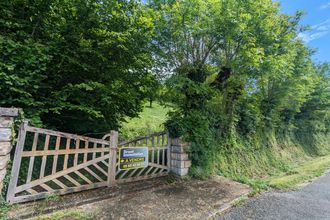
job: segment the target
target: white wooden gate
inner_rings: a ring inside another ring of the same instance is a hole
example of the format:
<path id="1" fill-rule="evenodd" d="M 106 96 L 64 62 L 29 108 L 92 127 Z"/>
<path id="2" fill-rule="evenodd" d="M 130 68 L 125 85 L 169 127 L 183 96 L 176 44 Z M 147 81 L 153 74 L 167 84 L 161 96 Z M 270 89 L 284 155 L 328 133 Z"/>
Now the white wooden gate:
<path id="1" fill-rule="evenodd" d="M 169 172 L 169 139 L 167 134 L 163 132 L 143 137 L 130 141 L 126 141 L 118 144 L 118 132 L 114 131 L 100 139 L 91 138 L 67 133 L 32 127 L 25 122 L 21 125 L 18 136 L 10 181 L 7 194 L 7 201 L 10 203 L 16 203 L 29 201 L 44 198 L 47 196 L 55 194 L 61 195 L 106 186 L 110 187 L 116 184 L 152 178 L 167 175 Z M 126 170 L 119 170 L 119 163 L 118 154 L 121 147 L 148 147 L 149 153 L 149 163 L 148 167 Z"/>

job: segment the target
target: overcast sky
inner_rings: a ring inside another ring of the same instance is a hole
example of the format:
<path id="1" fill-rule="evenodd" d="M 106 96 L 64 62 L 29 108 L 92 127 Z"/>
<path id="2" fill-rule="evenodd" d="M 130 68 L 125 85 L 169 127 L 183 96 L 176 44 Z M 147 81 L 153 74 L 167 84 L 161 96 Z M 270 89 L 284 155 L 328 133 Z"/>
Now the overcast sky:
<path id="1" fill-rule="evenodd" d="M 326 61 L 330 62 L 330 0 L 276 0 L 281 2 L 281 8 L 283 12 L 291 14 L 298 10 L 301 10 L 307 13 L 303 18 L 301 24 L 311 26 L 311 30 L 299 35 L 305 41 L 307 45 L 313 48 L 317 48 L 318 50 L 314 57 L 315 61 Z"/>

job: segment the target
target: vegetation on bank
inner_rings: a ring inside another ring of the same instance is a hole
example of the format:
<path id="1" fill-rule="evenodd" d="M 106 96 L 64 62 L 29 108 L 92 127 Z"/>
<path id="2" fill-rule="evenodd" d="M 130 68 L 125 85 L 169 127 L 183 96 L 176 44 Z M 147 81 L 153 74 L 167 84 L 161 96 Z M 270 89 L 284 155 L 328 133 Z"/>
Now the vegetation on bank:
<path id="1" fill-rule="evenodd" d="M 300 164 L 296 164 L 296 166 L 287 172 L 276 176 L 270 177 L 267 181 L 269 185 L 270 186 L 275 188 L 284 189 L 290 189 L 295 188 L 300 185 L 304 183 L 309 182 L 318 177 L 324 174 L 325 172 L 326 171 L 330 169 L 330 155 L 325 156 L 313 158 L 304 163 Z"/>
<path id="2" fill-rule="evenodd" d="M 241 141 L 241 148 L 219 151 L 216 156 L 215 163 L 216 170 L 215 174 L 227 177 L 249 185 L 253 188 L 253 193 L 257 193 L 269 187 L 284 189 L 292 189 L 303 183 L 311 180 L 316 177 L 321 175 L 330 168 L 330 137 L 322 136 L 311 138 L 309 134 L 305 134 L 305 141 L 300 140 L 294 143 L 289 139 L 279 142 L 274 138 L 265 139 L 261 142 L 250 143 L 247 141 Z M 133 119 L 124 124 L 122 128 L 126 133 L 128 137 L 133 137 L 149 128 L 154 128 L 159 129 L 166 120 L 166 114 L 172 109 L 157 103 L 151 108 L 146 105 L 139 118 Z M 201 170 L 200 177 L 203 177 L 203 170 Z M 267 141 L 270 139 L 274 140 L 271 142 Z M 313 142 L 308 141 L 310 138 Z"/>
<path id="3" fill-rule="evenodd" d="M 298 12 L 293 15 L 281 14 L 278 3 L 271 1 L 247 1 L 193 0 L 195 1 L 154 2 L 153 7 L 157 10 L 161 7 L 160 19 L 156 27 L 157 57 L 171 64 L 172 74 L 166 82 L 168 96 L 175 107 L 169 115 L 166 125 L 172 136 L 184 136 L 186 140 L 192 142 L 190 155 L 193 163 L 190 175 L 204 177 L 216 173 L 231 176 L 262 177 L 276 172 L 290 169 L 289 165 L 305 158 L 323 155 L 329 152 L 330 105 L 329 64 L 315 64 L 311 57 L 313 53 L 297 36 L 303 28 L 299 24 L 302 13 Z"/>

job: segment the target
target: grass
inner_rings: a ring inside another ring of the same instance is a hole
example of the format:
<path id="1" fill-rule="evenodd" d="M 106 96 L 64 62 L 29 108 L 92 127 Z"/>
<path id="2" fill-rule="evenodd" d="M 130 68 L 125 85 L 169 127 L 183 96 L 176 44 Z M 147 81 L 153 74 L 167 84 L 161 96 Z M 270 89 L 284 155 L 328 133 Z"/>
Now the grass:
<path id="1" fill-rule="evenodd" d="M 248 185 L 253 189 L 250 197 L 271 187 L 279 189 L 294 189 L 299 185 L 310 181 L 326 172 L 330 167 L 330 153 L 327 146 L 328 141 L 324 141 L 324 145 L 317 143 L 317 147 L 307 142 L 302 145 L 294 139 L 277 139 L 273 136 L 269 136 L 265 141 L 252 140 L 251 142 L 244 140 L 237 139 L 237 147 L 226 149 L 223 146 L 215 157 L 215 168 L 218 174 Z"/>
<path id="2" fill-rule="evenodd" d="M 0 194 L 0 219 L 6 219 L 7 214 L 8 210 L 8 205 L 2 197 Z"/>
<path id="3" fill-rule="evenodd" d="M 291 189 L 295 188 L 300 184 L 308 182 L 314 179 L 315 178 L 320 176 L 330 169 L 330 155 L 326 155 L 328 156 L 317 157 L 305 162 L 302 164 L 294 168 L 290 171 L 286 173 L 284 173 L 278 176 L 276 176 L 269 178 L 268 182 L 269 186 L 280 189 Z"/>
<path id="4" fill-rule="evenodd" d="M 249 185 L 252 189 L 252 193 L 248 196 L 253 196 L 261 192 L 270 187 L 283 190 L 291 190 L 296 189 L 299 185 L 310 182 L 317 177 L 322 175 L 327 172 L 330 168 L 330 155 L 320 157 L 316 157 L 301 163 L 295 167 L 291 167 L 291 169 L 287 171 L 271 175 L 268 177 L 260 179 L 254 179 L 250 177 L 242 176 L 232 176 L 231 178 L 237 181 Z"/>
<path id="5" fill-rule="evenodd" d="M 53 214 L 40 216 L 34 218 L 34 220 L 60 220 L 64 219 L 71 220 L 88 220 L 93 219 L 93 216 L 85 213 L 81 210 L 74 209 L 72 210 L 65 210 L 54 212 Z"/>
<path id="6" fill-rule="evenodd" d="M 121 136 L 127 139 L 129 139 L 145 135 L 149 133 L 159 132 L 160 131 L 164 130 L 163 124 L 166 120 L 167 116 L 167 114 L 171 109 L 172 108 L 162 106 L 159 104 L 155 102 L 154 104 L 153 102 L 153 107 L 151 108 L 146 104 L 143 111 L 141 112 L 139 117 L 137 118 L 130 119 L 125 123 L 123 123 L 122 127 L 120 130 Z"/>

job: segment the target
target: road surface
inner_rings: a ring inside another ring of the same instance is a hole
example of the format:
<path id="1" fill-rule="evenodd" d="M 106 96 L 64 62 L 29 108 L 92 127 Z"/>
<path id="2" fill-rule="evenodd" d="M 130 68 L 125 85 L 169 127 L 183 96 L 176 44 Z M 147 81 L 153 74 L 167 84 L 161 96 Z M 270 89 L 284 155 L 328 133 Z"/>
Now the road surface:
<path id="1" fill-rule="evenodd" d="M 287 192 L 268 192 L 258 197 L 253 198 L 242 205 L 236 207 L 221 216 L 216 217 L 217 220 L 233 220 L 250 219 L 257 220 L 261 219 L 264 220 L 277 219 L 299 220 L 330 219 L 330 172 L 326 175 L 321 177 L 311 184 L 308 185 L 297 191 Z"/>

